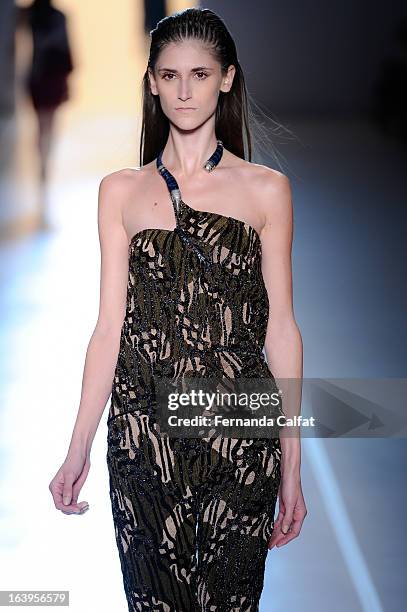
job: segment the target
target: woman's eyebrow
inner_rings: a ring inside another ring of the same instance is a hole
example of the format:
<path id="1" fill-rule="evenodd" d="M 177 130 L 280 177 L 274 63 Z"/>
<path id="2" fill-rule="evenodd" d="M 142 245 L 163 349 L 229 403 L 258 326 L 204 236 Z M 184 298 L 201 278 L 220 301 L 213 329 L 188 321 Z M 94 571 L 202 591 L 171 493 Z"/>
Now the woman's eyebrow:
<path id="1" fill-rule="evenodd" d="M 191 72 L 195 72 L 203 70 L 212 70 L 212 68 L 204 66 L 201 66 L 197 67 L 191 68 Z M 163 67 L 165 68 L 158 68 L 158 70 L 156 71 L 161 72 L 165 71 L 177 73 L 179 72 L 176 69 L 172 68 L 167 68 Z"/>

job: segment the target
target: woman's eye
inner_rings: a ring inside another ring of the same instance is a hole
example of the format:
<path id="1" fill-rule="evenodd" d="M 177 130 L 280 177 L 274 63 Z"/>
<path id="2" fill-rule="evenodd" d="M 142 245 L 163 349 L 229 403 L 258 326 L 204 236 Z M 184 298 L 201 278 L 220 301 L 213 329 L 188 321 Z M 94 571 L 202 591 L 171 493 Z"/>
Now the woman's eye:
<path id="1" fill-rule="evenodd" d="M 198 80 L 205 80 L 205 78 L 209 75 L 205 72 L 201 71 L 200 72 L 196 72 L 195 75 L 198 75 Z M 171 78 L 166 78 L 168 77 L 172 77 L 176 76 L 172 73 L 166 73 L 163 75 L 163 79 L 166 80 L 174 80 Z"/>

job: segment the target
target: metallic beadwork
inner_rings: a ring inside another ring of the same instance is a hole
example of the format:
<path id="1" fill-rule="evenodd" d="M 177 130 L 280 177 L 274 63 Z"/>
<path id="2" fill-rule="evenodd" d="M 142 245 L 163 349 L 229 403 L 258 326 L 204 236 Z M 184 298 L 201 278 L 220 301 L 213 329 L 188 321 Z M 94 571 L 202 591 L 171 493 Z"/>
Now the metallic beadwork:
<path id="1" fill-rule="evenodd" d="M 107 461 L 110 495 L 115 534 L 129 612 L 144 610 L 174 612 L 258 612 L 263 583 L 267 545 L 273 531 L 275 506 L 280 482 L 281 448 L 279 438 L 228 439 L 221 437 L 171 438 L 161 435 L 157 420 L 156 383 L 162 376 L 175 381 L 190 376 L 264 377 L 275 380 L 262 354 L 270 307 L 261 269 L 261 241 L 253 228 L 234 218 L 192 209 L 183 200 L 176 180 L 163 165 L 159 154 L 156 169 L 166 181 L 176 215 L 175 230 L 146 229 L 135 234 L 130 242 L 126 306 L 107 422 Z M 221 159 L 223 144 L 219 140 L 217 148 L 204 167 L 211 173 Z"/>

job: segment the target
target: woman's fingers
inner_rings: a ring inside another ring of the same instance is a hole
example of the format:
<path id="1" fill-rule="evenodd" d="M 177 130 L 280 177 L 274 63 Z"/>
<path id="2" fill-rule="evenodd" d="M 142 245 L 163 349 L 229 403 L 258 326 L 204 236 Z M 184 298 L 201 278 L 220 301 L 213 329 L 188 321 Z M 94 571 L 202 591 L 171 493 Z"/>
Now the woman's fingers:
<path id="1" fill-rule="evenodd" d="M 293 519 L 290 525 L 288 532 L 284 533 L 281 526 L 286 524 L 286 520 L 280 521 L 277 525 L 277 521 L 272 536 L 269 543 L 269 548 L 270 550 L 273 546 L 280 547 L 286 544 L 298 536 L 301 530 L 303 522 L 307 513 L 305 507 L 300 506 L 295 508 L 293 515 Z"/>
<path id="2" fill-rule="evenodd" d="M 276 547 L 280 547 L 286 544 L 292 540 L 299 535 L 301 528 L 302 524 L 302 520 L 296 520 L 294 519 L 287 533 L 281 532 L 281 537 L 279 537 L 276 543 Z"/>
<path id="3" fill-rule="evenodd" d="M 286 544 L 298 536 L 301 530 L 303 522 L 307 513 L 302 491 L 300 487 L 295 503 L 284 501 L 280 495 L 280 508 L 278 516 L 275 522 L 273 532 L 268 544 L 268 548 L 280 547 Z"/>
<path id="4" fill-rule="evenodd" d="M 81 487 L 75 486 L 74 482 L 75 476 L 73 472 L 60 470 L 51 482 L 49 486 L 53 499 L 56 508 L 65 514 L 84 514 L 89 507 L 88 502 L 84 501 L 78 503 L 77 500 L 79 492 Z M 64 501 L 68 501 L 68 503 L 64 503 Z"/>
<path id="5" fill-rule="evenodd" d="M 63 489 L 62 496 L 62 500 L 65 505 L 69 505 L 72 500 L 72 489 L 75 478 L 74 472 L 66 471 L 65 470 L 64 475 Z"/>
<path id="6" fill-rule="evenodd" d="M 275 521 L 273 530 L 272 535 L 270 539 L 268 544 L 268 548 L 270 549 L 277 544 L 277 542 L 281 540 L 284 536 L 283 532 L 281 531 L 282 521 L 284 517 L 283 513 L 282 515 L 279 514 L 277 519 Z"/>
<path id="7" fill-rule="evenodd" d="M 63 490 L 60 486 L 55 489 L 51 488 L 51 492 L 53 496 L 54 502 L 55 507 L 59 510 L 66 514 L 80 514 L 85 512 L 89 506 L 88 502 L 84 501 L 77 504 L 77 499 L 72 498 L 70 504 L 63 504 Z"/>
<path id="8" fill-rule="evenodd" d="M 88 502 L 84 501 L 85 502 L 81 502 L 78 504 L 73 504 L 69 506 L 63 506 L 62 504 L 61 511 L 65 514 L 83 514 L 89 509 L 89 505 Z"/>

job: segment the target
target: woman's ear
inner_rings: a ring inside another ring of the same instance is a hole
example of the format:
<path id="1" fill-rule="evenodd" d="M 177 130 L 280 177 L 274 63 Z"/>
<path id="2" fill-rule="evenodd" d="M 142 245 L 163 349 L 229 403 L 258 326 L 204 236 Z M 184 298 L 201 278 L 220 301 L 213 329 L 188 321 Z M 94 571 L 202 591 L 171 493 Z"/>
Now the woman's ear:
<path id="1" fill-rule="evenodd" d="M 150 90 L 153 96 L 154 95 L 158 95 L 157 87 L 156 86 L 156 82 L 153 73 L 149 67 L 147 70 L 147 72 L 150 86 Z"/>
<path id="2" fill-rule="evenodd" d="M 222 78 L 222 82 L 220 90 L 223 92 L 229 92 L 232 86 L 233 82 L 233 80 L 236 70 L 234 65 L 230 65 L 228 68 L 226 75 Z"/>

